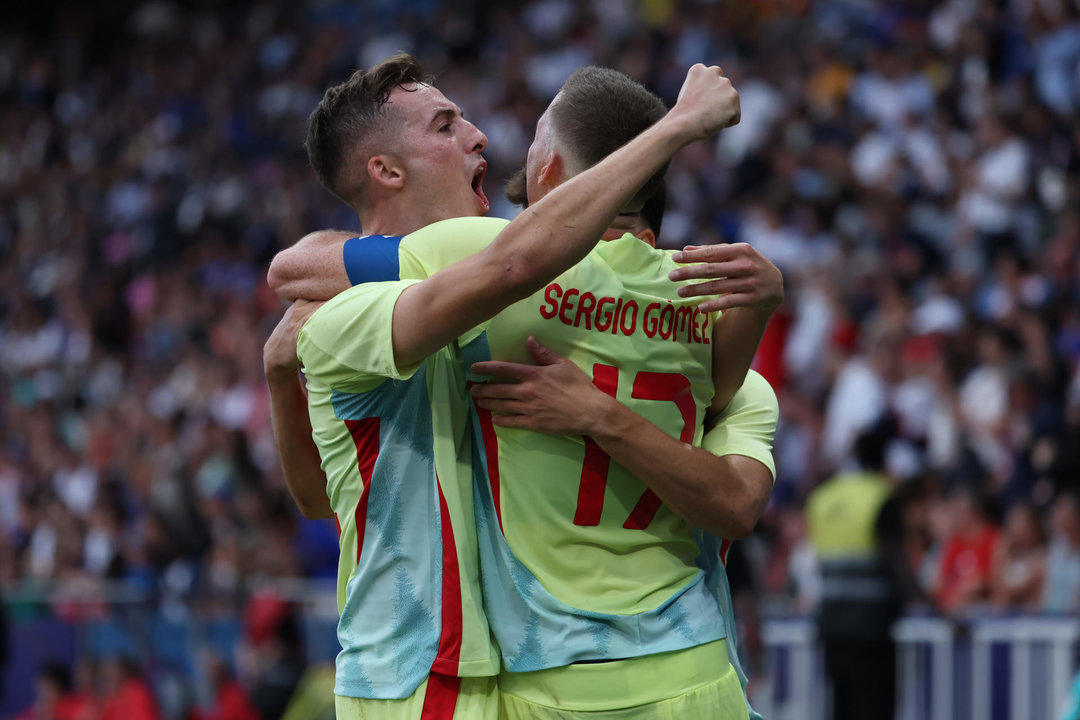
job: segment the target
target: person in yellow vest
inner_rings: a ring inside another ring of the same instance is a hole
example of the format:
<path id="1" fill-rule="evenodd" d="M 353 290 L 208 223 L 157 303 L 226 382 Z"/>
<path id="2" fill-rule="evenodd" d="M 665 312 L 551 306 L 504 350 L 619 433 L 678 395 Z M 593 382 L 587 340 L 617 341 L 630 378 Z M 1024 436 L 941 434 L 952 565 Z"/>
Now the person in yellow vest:
<path id="1" fill-rule="evenodd" d="M 806 515 L 809 537 L 819 560 L 822 577 L 822 597 L 818 620 L 819 636 L 825 650 L 826 671 L 832 690 L 833 719 L 838 720 L 895 717 L 895 650 L 890 631 L 903 606 L 905 597 L 918 597 L 917 586 L 904 560 L 902 545 L 903 528 L 899 504 L 893 496 L 893 483 L 883 470 L 887 433 L 880 427 L 857 438 L 855 450 L 860 469 L 835 475 L 813 491 L 807 500 Z"/>

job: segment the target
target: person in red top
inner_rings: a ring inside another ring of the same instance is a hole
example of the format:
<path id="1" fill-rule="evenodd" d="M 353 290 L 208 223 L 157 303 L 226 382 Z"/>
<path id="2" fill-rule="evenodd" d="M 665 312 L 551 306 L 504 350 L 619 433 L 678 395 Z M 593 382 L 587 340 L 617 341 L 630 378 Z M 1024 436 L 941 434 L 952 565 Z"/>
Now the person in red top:
<path id="1" fill-rule="evenodd" d="M 988 600 L 993 559 L 998 537 L 998 529 L 992 520 L 988 500 L 981 497 L 976 489 L 968 486 L 961 486 L 954 491 L 950 500 L 955 529 L 943 552 L 940 569 L 936 598 L 938 605 L 943 611 L 948 612 Z"/>
<path id="2" fill-rule="evenodd" d="M 142 677 L 138 667 L 132 660 L 116 658 L 106 662 L 103 668 L 105 683 L 105 695 L 100 720 L 162 720 L 151 688 Z"/>
<path id="3" fill-rule="evenodd" d="M 15 720 L 88 720 L 92 715 L 92 698 L 86 694 L 73 691 L 70 672 L 63 665 L 46 665 L 39 671 L 36 684 L 37 695 L 33 705 L 15 716 Z"/>
<path id="4" fill-rule="evenodd" d="M 207 673 L 214 689 L 215 701 L 214 706 L 193 716 L 197 720 L 262 720 L 262 716 L 255 708 L 247 693 L 232 675 L 225 662 L 218 657 L 211 655 L 207 657 Z"/>

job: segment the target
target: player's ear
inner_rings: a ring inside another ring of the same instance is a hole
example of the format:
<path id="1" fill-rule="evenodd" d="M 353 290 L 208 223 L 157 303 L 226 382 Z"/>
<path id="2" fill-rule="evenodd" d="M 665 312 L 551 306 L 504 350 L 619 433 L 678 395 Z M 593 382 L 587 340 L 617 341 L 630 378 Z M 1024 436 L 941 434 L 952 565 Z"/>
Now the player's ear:
<path id="1" fill-rule="evenodd" d="M 541 167 L 537 181 L 538 186 L 543 187 L 549 191 L 564 181 L 565 169 L 565 161 L 559 153 L 556 151 L 550 154 L 545 162 Z"/>
<path id="2" fill-rule="evenodd" d="M 404 168 L 395 162 L 393 156 L 386 154 L 379 154 L 368 159 L 366 168 L 369 179 L 374 183 L 388 188 L 399 189 L 404 185 Z"/>
<path id="3" fill-rule="evenodd" d="M 634 233 L 636 237 L 655 249 L 656 243 L 656 237 L 654 231 L 650 228 L 645 228 Z"/>

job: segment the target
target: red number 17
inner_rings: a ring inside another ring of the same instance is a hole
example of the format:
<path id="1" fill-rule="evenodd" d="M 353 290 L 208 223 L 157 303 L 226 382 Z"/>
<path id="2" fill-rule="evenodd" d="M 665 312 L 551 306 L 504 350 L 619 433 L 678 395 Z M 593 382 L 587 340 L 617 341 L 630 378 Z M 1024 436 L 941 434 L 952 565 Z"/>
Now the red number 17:
<path id="1" fill-rule="evenodd" d="M 695 427 L 696 407 L 690 388 L 690 380 L 681 374 L 640 371 L 634 378 L 632 397 L 638 399 L 673 402 L 682 414 L 683 425 L 679 440 L 688 443 L 692 441 Z M 611 458 L 590 437 L 585 437 L 585 455 L 579 487 L 578 500 L 574 524 L 581 526 L 596 526 L 600 521 Z M 622 526 L 627 529 L 645 529 L 653 520 L 661 504 L 660 498 L 650 489 L 646 489 Z M 616 367 L 598 363 L 593 365 L 593 384 L 610 396 L 616 397 L 620 373 Z"/>

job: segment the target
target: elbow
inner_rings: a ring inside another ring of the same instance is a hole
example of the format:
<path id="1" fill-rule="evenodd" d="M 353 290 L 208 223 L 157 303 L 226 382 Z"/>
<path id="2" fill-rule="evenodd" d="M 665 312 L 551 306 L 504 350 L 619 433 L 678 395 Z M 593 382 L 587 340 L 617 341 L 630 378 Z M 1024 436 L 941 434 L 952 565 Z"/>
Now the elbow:
<path id="1" fill-rule="evenodd" d="M 295 249 L 291 248 L 277 253 L 272 260 L 267 272 L 267 284 L 279 297 L 289 302 L 293 302 L 299 299 L 328 299 L 326 298 L 309 298 L 304 295 L 310 294 L 310 288 L 305 288 L 304 283 L 305 274 Z"/>
<path id="2" fill-rule="evenodd" d="M 288 261 L 286 255 L 287 251 L 283 251 L 276 254 L 272 260 L 268 269 L 266 278 L 268 286 L 277 294 L 283 298 L 288 299 L 285 294 L 288 282 Z"/>
<path id="3" fill-rule="evenodd" d="M 730 495 L 714 495 L 713 502 L 709 505 L 715 509 L 711 514 L 710 522 L 701 526 L 715 535 L 728 539 L 735 540 L 742 539 L 750 535 L 756 526 L 761 513 L 761 509 L 755 499 L 748 496 L 742 497 L 734 497 Z"/>
<path id="4" fill-rule="evenodd" d="M 526 296 L 533 290 L 532 275 L 523 269 L 524 263 L 507 260 L 498 267 L 491 277 L 496 278 L 493 289 L 502 297 L 515 300 Z"/>
<path id="5" fill-rule="evenodd" d="M 510 253 L 492 244 L 488 249 L 487 266 L 481 277 L 487 278 L 486 285 L 494 295 L 505 298 L 511 302 L 524 298 L 540 287 L 539 274 L 534 263 L 530 262 L 525 253 Z"/>
<path id="6" fill-rule="evenodd" d="M 308 520 L 313 520 L 328 519 L 334 516 L 332 510 L 326 502 L 317 502 L 297 500 L 297 506 L 302 517 Z"/>
<path id="7" fill-rule="evenodd" d="M 743 539 L 750 535 L 756 525 L 757 518 L 753 515 L 748 513 L 738 513 L 729 520 L 727 529 L 723 536 L 728 539 L 735 540 Z"/>

